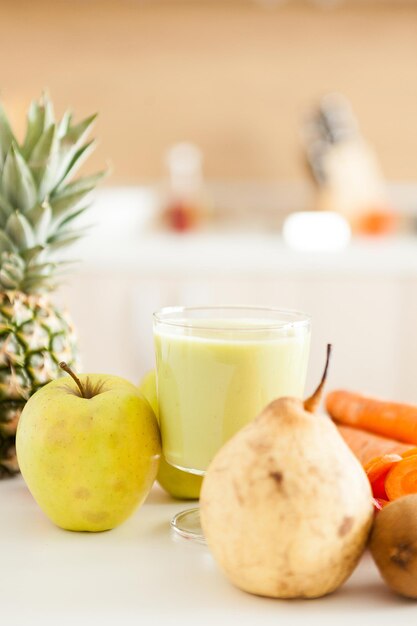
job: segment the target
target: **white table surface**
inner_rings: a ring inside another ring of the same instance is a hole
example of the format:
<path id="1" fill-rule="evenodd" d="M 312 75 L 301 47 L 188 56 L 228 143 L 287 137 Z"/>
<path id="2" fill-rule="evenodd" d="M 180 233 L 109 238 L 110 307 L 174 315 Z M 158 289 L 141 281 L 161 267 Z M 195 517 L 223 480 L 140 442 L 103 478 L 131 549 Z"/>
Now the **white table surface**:
<path id="1" fill-rule="evenodd" d="M 101 625 L 105 624 L 130 625 L 167 624 L 200 626 L 221 624 L 258 625 L 314 624 L 340 626 L 347 624 L 368 625 L 405 625 L 417 623 L 417 603 L 396 597 L 384 585 L 367 553 L 350 580 L 338 591 L 330 596 L 316 600 L 280 601 L 251 596 L 234 588 L 217 568 L 205 546 L 174 537 L 169 528 L 169 520 L 175 512 L 193 504 L 173 501 L 155 485 L 146 503 L 127 521 L 114 531 L 96 534 L 67 532 L 54 527 L 36 505 L 20 477 L 0 482 L 0 607 L 1 623 L 8 626 L 42 624 Z"/>
<path id="2" fill-rule="evenodd" d="M 95 226 L 67 252 L 61 250 L 59 255 L 82 261 L 76 270 L 83 273 L 106 274 L 113 272 L 138 275 L 181 274 L 200 277 L 205 274 L 266 275 L 275 276 L 280 273 L 336 274 L 413 277 L 417 275 L 417 238 L 415 233 L 388 237 L 355 237 L 349 246 L 339 251 L 295 251 L 286 246 L 281 235 L 281 220 L 291 210 L 302 210 L 311 207 L 308 190 L 299 185 L 279 185 L 234 183 L 229 182 L 216 189 L 215 196 L 219 205 L 228 204 L 234 207 L 234 218 L 230 223 L 217 222 L 200 231 L 177 234 L 160 230 L 155 219 L 155 190 L 150 187 L 108 187 L 99 190 L 91 207 L 80 220 L 79 226 Z M 417 184 L 392 186 L 392 206 L 402 207 L 403 212 L 414 215 L 417 222 Z M 246 213 L 259 218 L 259 224 L 245 221 Z M 275 215 L 274 220 L 270 221 L 270 214 Z"/>

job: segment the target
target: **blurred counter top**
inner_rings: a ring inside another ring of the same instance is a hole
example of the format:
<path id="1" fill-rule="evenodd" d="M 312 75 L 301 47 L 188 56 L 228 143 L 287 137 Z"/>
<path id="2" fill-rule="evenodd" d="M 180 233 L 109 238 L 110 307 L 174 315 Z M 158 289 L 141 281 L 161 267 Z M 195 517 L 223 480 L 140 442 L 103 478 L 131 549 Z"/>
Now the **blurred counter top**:
<path id="1" fill-rule="evenodd" d="M 360 273 L 383 275 L 417 275 L 417 237 L 400 237 L 381 240 L 354 240 L 347 249 L 337 252 L 300 252 L 289 249 L 278 234 L 239 234 L 223 233 L 176 235 L 167 233 L 142 235 L 118 240 L 113 234 L 112 238 L 90 237 L 77 250 L 76 256 L 84 261 L 80 271 L 97 271 L 101 272 L 116 271 L 179 273 L 194 275 L 203 272 L 235 272 L 273 274 L 284 270 L 285 272 Z"/>
<path id="2" fill-rule="evenodd" d="M 290 211 L 304 209 L 308 202 L 308 191 L 300 186 L 264 187 L 257 188 L 242 184 L 238 189 L 225 185 L 223 190 L 217 188 L 217 198 L 221 198 L 225 207 L 224 218 L 209 229 L 179 234 L 158 230 L 155 221 L 155 197 L 149 187 L 109 188 L 101 190 L 86 218 L 86 223 L 92 225 L 90 233 L 70 250 L 69 256 L 83 261 L 79 269 L 83 272 L 102 272 L 179 273 L 189 275 L 218 272 L 256 274 L 274 274 L 284 271 L 288 273 L 363 273 L 375 275 L 417 275 L 417 234 L 386 237 L 355 238 L 347 248 L 337 252 L 301 252 L 288 249 L 279 233 L 283 219 Z M 417 185 L 393 187 L 394 202 L 404 211 L 411 213 L 417 205 Z"/>

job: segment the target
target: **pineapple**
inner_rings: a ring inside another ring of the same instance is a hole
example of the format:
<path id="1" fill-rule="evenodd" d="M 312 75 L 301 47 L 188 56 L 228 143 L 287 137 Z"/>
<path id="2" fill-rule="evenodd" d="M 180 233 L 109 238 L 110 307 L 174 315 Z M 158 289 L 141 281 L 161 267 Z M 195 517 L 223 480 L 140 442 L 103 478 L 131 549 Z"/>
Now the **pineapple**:
<path id="1" fill-rule="evenodd" d="M 0 478 L 19 472 L 15 451 L 15 433 L 21 411 L 28 398 L 40 387 L 63 373 L 58 366 L 62 360 L 73 366 L 77 358 L 76 341 L 72 323 L 68 316 L 53 303 L 49 294 L 56 288 L 58 274 L 65 263 L 54 260 L 56 251 L 70 245 L 83 234 L 83 230 L 74 230 L 73 223 L 88 208 L 87 197 L 105 172 L 72 180 L 73 176 L 94 147 L 94 142 L 86 140 L 96 116 L 92 116 L 74 125 L 68 111 L 59 122 L 55 121 L 51 102 L 44 94 L 39 101 L 32 103 L 28 112 L 27 130 L 23 143 L 19 144 L 12 131 L 4 110 L 0 104 Z"/>

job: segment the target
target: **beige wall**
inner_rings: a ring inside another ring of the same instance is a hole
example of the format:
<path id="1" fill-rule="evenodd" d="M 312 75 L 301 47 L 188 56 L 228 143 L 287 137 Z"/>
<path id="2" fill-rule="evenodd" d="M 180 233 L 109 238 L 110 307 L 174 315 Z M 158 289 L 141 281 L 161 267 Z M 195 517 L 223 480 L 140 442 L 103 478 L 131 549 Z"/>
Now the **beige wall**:
<path id="1" fill-rule="evenodd" d="M 0 83 L 4 100 L 16 124 L 21 126 L 27 102 L 47 85 L 60 113 L 69 104 L 81 115 L 97 109 L 101 112 L 97 131 L 101 144 L 94 158 L 96 166 L 111 158 L 114 170 L 111 182 L 137 182 L 159 177 L 163 171 L 162 156 L 167 144 L 187 138 L 200 144 L 206 155 L 206 174 L 216 178 L 296 179 L 305 175 L 298 140 L 298 124 L 307 107 L 325 90 L 342 90 L 352 101 L 365 133 L 378 150 L 385 174 L 392 179 L 415 179 L 417 175 L 417 3 L 379 3 L 346 1 L 340 9 L 320 10 L 308 3 L 288 2 L 285 6 L 268 9 L 249 1 L 109 0 L 0 0 Z"/>

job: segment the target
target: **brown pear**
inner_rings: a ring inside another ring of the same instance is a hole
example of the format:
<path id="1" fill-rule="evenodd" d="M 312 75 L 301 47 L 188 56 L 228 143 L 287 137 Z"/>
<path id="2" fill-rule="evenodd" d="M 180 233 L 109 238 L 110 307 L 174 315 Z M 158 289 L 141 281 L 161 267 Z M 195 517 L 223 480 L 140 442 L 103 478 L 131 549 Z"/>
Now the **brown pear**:
<path id="1" fill-rule="evenodd" d="M 219 566 L 234 585 L 248 592 L 276 598 L 310 598 L 322 596 L 335 590 L 350 576 L 364 550 L 373 519 L 372 495 L 368 480 L 360 464 L 343 440 L 329 417 L 311 413 L 317 407 L 326 376 L 330 353 L 329 345 L 325 372 L 316 393 L 303 403 L 301 399 L 286 397 L 273 401 L 263 412 L 225 444 L 212 461 L 203 482 L 200 501 L 202 526 L 208 546 Z"/>

